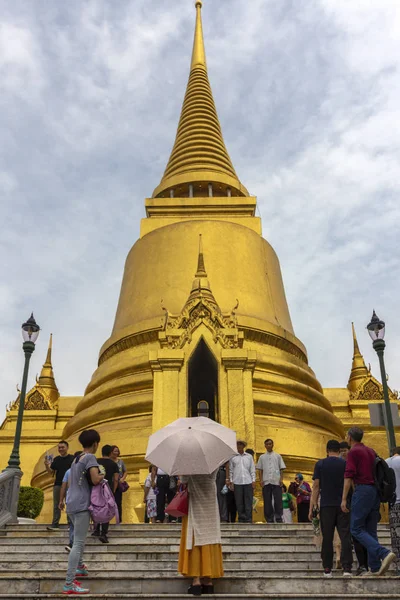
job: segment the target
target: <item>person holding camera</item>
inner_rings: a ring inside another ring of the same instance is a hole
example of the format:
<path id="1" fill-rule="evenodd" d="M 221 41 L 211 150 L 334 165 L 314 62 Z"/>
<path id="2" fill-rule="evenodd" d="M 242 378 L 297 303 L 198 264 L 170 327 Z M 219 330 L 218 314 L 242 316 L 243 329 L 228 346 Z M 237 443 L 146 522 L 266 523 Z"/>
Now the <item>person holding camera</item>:
<path id="1" fill-rule="evenodd" d="M 61 511 L 59 507 L 60 501 L 60 495 L 63 479 L 66 473 L 71 467 L 74 457 L 68 453 L 69 445 L 67 441 L 63 440 L 58 443 L 58 449 L 59 455 L 53 459 L 52 455 L 47 454 L 44 462 L 46 470 L 51 476 L 55 477 L 53 489 L 53 517 L 51 525 L 47 528 L 49 531 L 58 530 L 61 516 Z"/>

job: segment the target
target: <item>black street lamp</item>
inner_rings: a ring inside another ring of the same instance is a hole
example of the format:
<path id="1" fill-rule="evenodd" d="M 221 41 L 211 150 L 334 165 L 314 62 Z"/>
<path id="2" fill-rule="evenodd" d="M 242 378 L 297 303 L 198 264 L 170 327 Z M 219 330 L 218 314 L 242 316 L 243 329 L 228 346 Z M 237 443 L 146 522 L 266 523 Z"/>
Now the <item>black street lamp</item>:
<path id="1" fill-rule="evenodd" d="M 373 342 L 373 347 L 377 354 L 379 359 L 384 399 L 384 409 L 386 429 L 390 454 L 391 456 L 396 445 L 395 433 L 388 390 L 387 379 L 384 361 L 384 350 L 386 345 L 384 340 L 385 332 L 385 323 L 379 319 L 374 310 L 371 321 L 367 326 L 368 332 Z"/>
<path id="2" fill-rule="evenodd" d="M 23 347 L 25 357 L 25 361 L 23 375 L 18 411 L 17 421 L 14 439 L 14 445 L 8 463 L 7 469 L 16 469 L 20 470 L 20 454 L 19 452 L 23 417 L 26 393 L 29 364 L 31 356 L 35 348 L 35 343 L 39 334 L 40 329 L 35 320 L 32 313 L 30 318 L 22 326 L 22 335 L 24 340 Z"/>

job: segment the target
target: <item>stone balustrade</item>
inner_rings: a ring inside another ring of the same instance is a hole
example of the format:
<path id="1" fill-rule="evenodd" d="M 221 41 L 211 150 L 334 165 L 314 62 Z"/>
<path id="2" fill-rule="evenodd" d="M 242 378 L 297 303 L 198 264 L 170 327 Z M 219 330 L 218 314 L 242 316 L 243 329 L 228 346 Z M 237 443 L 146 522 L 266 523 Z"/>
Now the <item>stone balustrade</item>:
<path id="1" fill-rule="evenodd" d="M 22 471 L 18 469 L 7 469 L 0 473 L 0 527 L 3 527 L 5 524 L 17 522 L 17 514 L 19 493 L 20 483 L 22 475 Z"/>

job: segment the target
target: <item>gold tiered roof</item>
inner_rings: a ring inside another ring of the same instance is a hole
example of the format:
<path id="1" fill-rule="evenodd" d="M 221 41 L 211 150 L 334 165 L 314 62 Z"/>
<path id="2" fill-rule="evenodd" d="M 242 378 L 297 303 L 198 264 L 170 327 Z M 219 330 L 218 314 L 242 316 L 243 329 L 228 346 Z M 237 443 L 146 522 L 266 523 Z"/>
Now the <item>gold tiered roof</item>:
<path id="1" fill-rule="evenodd" d="M 160 184 L 153 192 L 153 197 L 186 196 L 190 195 L 201 196 L 209 196 L 208 184 L 212 184 L 212 196 L 249 196 L 248 192 L 238 179 L 225 145 L 207 73 L 201 15 L 202 3 L 198 0 L 196 4 L 196 23 L 190 73 L 175 141 L 169 161 Z M 193 186 L 189 195 L 189 185 Z"/>

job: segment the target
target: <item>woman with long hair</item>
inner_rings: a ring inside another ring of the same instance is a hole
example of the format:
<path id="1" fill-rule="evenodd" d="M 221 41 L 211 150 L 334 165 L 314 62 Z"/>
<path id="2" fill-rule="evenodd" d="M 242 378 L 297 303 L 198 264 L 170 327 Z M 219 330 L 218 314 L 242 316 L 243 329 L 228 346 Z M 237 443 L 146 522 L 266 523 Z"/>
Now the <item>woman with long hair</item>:
<path id="1" fill-rule="evenodd" d="M 126 481 L 127 475 L 127 470 L 124 461 L 120 457 L 120 451 L 118 446 L 112 444 L 112 448 L 110 458 L 114 460 L 117 464 L 119 469 L 119 483 L 116 490 L 114 495 L 118 509 L 119 515 L 119 522 L 122 523 L 122 504 L 123 488 Z"/>
<path id="2" fill-rule="evenodd" d="M 144 501 L 146 508 L 146 513 L 150 523 L 155 523 L 157 514 L 157 468 L 154 464 L 149 467 L 149 474 L 145 480 L 144 489 Z"/>

